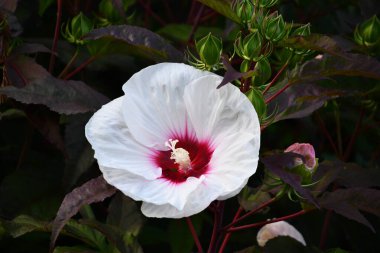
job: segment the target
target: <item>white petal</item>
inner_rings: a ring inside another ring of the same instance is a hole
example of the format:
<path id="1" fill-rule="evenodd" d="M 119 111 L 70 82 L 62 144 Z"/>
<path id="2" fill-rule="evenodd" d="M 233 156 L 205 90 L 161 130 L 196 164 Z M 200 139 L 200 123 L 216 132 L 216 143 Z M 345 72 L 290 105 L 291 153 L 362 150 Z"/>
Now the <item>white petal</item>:
<path id="1" fill-rule="evenodd" d="M 121 111 L 123 96 L 116 99 L 105 105 L 95 113 L 86 126 L 85 131 L 86 136 L 95 151 L 95 157 L 98 161 L 99 165 L 124 170 L 143 177 L 147 179 L 154 179 L 160 177 L 162 172 L 161 168 L 157 168 L 151 160 L 152 152 L 150 149 L 137 142 L 132 136 L 123 119 Z"/>
<path id="2" fill-rule="evenodd" d="M 217 188 L 219 192 L 219 198 L 224 199 L 229 196 L 233 196 L 239 192 L 247 181 L 255 172 L 257 168 L 260 143 L 260 136 L 246 133 L 238 133 L 224 138 L 224 141 L 217 146 L 209 163 L 210 169 L 207 174 L 204 184 L 209 186 L 214 185 L 213 188 Z"/>
<path id="3" fill-rule="evenodd" d="M 206 186 L 202 183 L 197 189 L 190 194 L 185 205 L 182 210 L 180 210 L 172 205 L 168 204 L 160 205 L 153 204 L 151 203 L 143 202 L 141 209 L 142 213 L 147 217 L 166 218 L 181 218 L 190 216 L 198 213 L 202 211 L 208 207 L 212 201 L 217 198 L 217 191 Z"/>
<path id="4" fill-rule="evenodd" d="M 185 87 L 192 81 L 202 76 L 211 74 L 209 72 L 201 71 L 185 64 L 171 63 L 162 63 L 148 67 L 133 75 L 126 83 L 123 87 L 126 96 L 123 102 L 123 112 L 124 118 L 134 138 L 146 146 L 161 150 L 167 150 L 164 144 L 169 138 L 173 138 L 173 135 L 190 134 L 194 134 L 193 126 L 188 121 L 188 117 L 185 106 L 183 102 L 183 95 Z"/>
<path id="5" fill-rule="evenodd" d="M 278 221 L 280 222 L 276 222 L 268 224 L 262 227 L 259 231 L 257 235 L 257 239 L 258 243 L 261 247 L 264 247 L 267 242 L 268 241 L 276 237 L 281 236 L 288 236 L 298 241 L 306 247 L 306 243 L 301 233 L 294 227 L 288 223 L 284 221 Z"/>
<path id="6" fill-rule="evenodd" d="M 248 181 L 248 179 L 246 180 L 234 191 L 229 192 L 229 193 L 218 197 L 217 200 L 218 200 L 222 201 L 230 198 L 235 196 L 240 193 L 240 192 L 246 185 Z"/>
<path id="7" fill-rule="evenodd" d="M 199 178 L 189 177 L 185 182 L 177 184 L 171 182 L 165 179 L 148 180 L 139 176 L 137 176 L 122 170 L 100 166 L 100 168 L 106 181 L 117 188 L 125 194 L 135 200 L 149 202 L 158 205 L 168 204 L 179 210 L 183 209 L 191 193 L 201 184 L 204 179 L 203 175 Z"/>
<path id="8" fill-rule="evenodd" d="M 210 140 L 216 146 L 223 141 L 226 136 L 242 132 L 251 134 L 256 136 L 260 136 L 260 126 L 257 114 L 248 98 L 236 87 L 231 84 L 228 84 L 219 89 L 215 89 L 221 81 L 222 77 L 214 75 L 208 75 L 195 80 L 185 88 L 184 99 L 189 116 L 197 136 L 199 140 Z"/>

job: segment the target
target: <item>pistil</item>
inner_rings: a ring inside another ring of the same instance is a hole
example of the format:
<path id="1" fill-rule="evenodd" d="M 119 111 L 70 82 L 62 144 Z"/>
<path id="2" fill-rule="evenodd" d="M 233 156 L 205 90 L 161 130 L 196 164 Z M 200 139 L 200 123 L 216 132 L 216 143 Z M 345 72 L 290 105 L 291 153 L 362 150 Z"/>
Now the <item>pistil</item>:
<path id="1" fill-rule="evenodd" d="M 165 146 L 169 147 L 172 150 L 170 158 L 171 159 L 175 161 L 174 163 L 179 165 L 179 170 L 186 173 L 187 172 L 191 169 L 191 160 L 188 151 L 182 148 L 175 148 L 176 144 L 180 141 L 176 140 L 169 139 L 166 143 L 165 141 Z"/>

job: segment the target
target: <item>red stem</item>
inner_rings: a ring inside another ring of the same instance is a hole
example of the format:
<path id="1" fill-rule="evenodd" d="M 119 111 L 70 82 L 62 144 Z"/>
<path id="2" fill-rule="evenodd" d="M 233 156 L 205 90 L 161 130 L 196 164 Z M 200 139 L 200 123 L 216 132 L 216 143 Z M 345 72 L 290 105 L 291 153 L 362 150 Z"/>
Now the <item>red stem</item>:
<path id="1" fill-rule="evenodd" d="M 351 137 L 348 145 L 346 151 L 345 151 L 343 160 L 346 161 L 349 157 L 351 153 L 353 146 L 359 133 L 364 116 L 364 111 L 365 110 L 361 109 L 359 118 L 355 127 L 355 129 Z"/>
<path id="2" fill-rule="evenodd" d="M 79 72 L 85 67 L 91 63 L 96 59 L 96 56 L 92 56 L 89 58 L 74 70 L 65 76 L 63 79 L 66 80 L 70 79 L 70 78 Z"/>
<path id="3" fill-rule="evenodd" d="M 155 13 L 154 13 L 148 5 L 145 5 L 144 1 L 140 0 L 139 0 L 139 4 L 143 7 L 146 13 L 147 14 L 154 18 L 158 23 L 163 26 L 166 25 L 166 22 L 162 19 Z"/>
<path id="4" fill-rule="evenodd" d="M 212 235 L 207 253 L 212 253 L 214 248 L 216 239 L 217 239 L 217 235 L 219 228 L 220 221 L 220 217 L 218 209 L 216 209 L 214 213 L 214 224 L 213 228 Z"/>
<path id="5" fill-rule="evenodd" d="M 276 93 L 266 100 L 265 101 L 266 104 L 270 103 L 270 102 L 276 98 L 283 92 L 292 85 L 290 84 L 292 83 L 288 83 Z"/>
<path id="6" fill-rule="evenodd" d="M 192 41 L 195 33 L 199 24 L 199 21 L 202 14 L 204 10 L 205 5 L 201 5 L 201 7 L 200 7 L 198 12 L 194 20 L 191 32 L 189 36 L 188 42 Z"/>
<path id="7" fill-rule="evenodd" d="M 325 136 L 328 140 L 336 155 L 339 156 L 339 153 L 337 148 L 331 136 L 318 112 L 316 113 L 316 117 L 321 129 Z"/>
<path id="8" fill-rule="evenodd" d="M 198 251 L 199 253 L 203 253 L 204 252 L 201 244 L 198 237 L 194 227 L 190 218 L 191 217 L 186 217 L 186 220 L 190 231 L 193 237 L 195 243 L 198 249 Z"/>
<path id="9" fill-rule="evenodd" d="M 226 230 L 228 229 L 237 223 L 248 217 L 257 212 L 266 207 L 272 203 L 277 199 L 275 198 L 273 198 L 265 202 L 256 208 L 250 211 L 244 215 L 234 221 L 223 228 Z"/>
<path id="10" fill-rule="evenodd" d="M 332 214 L 332 211 L 330 210 L 328 210 L 324 219 L 321 235 L 320 240 L 319 248 L 322 249 L 325 247 L 326 240 L 327 238 L 328 230 Z"/>
<path id="11" fill-rule="evenodd" d="M 262 94 L 264 95 L 273 85 L 278 79 L 288 65 L 288 62 L 286 62 L 281 68 L 275 76 L 270 83 L 264 90 Z"/>
<path id="12" fill-rule="evenodd" d="M 302 210 L 298 212 L 285 216 L 267 221 L 264 221 L 246 225 L 231 228 L 226 231 L 230 232 L 234 232 L 251 228 L 258 227 L 262 226 L 267 224 L 276 222 L 286 220 L 300 216 L 306 213 L 311 210 L 311 209 L 309 210 Z"/>
<path id="13" fill-rule="evenodd" d="M 55 30 L 52 47 L 51 51 L 51 55 L 49 65 L 49 72 L 52 73 L 54 67 L 56 54 L 57 47 L 59 34 L 60 32 L 60 27 L 62 11 L 62 0 L 57 0 L 57 17 L 56 21 Z"/>
<path id="14" fill-rule="evenodd" d="M 226 234 L 219 250 L 218 253 L 222 253 L 224 250 L 231 236 L 231 233 L 226 233 Z M 237 220 L 243 210 L 244 210 L 240 205 L 239 208 L 236 213 L 233 219 L 232 223 Z"/>

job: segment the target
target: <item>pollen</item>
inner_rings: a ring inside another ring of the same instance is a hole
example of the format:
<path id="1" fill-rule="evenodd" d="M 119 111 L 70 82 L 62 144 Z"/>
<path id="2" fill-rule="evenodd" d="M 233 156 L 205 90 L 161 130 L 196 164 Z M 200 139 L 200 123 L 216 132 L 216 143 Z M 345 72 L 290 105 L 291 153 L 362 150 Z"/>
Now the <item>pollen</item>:
<path id="1" fill-rule="evenodd" d="M 169 147 L 170 148 L 172 152 L 171 153 L 170 159 L 174 160 L 176 164 L 180 165 L 179 166 L 179 170 L 186 172 L 190 170 L 191 168 L 191 160 L 188 151 L 182 148 L 175 148 L 176 144 L 180 141 L 176 140 L 169 139 L 166 143 L 165 141 L 165 146 Z"/>

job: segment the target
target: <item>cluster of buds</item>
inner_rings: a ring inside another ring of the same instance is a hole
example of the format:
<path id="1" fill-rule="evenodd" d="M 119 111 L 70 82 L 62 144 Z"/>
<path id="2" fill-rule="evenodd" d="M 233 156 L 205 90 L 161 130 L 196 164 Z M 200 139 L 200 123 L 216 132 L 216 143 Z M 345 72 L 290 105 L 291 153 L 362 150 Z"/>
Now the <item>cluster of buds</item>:
<path id="1" fill-rule="evenodd" d="M 357 26 L 354 33 L 354 38 L 356 43 L 369 49 L 373 49 L 379 47 L 380 45 L 380 21 L 376 15 L 373 16 L 373 17 L 365 21 Z"/>
<path id="2" fill-rule="evenodd" d="M 221 59 L 222 51 L 223 47 L 221 39 L 209 33 L 209 34 L 199 40 L 195 44 L 196 50 L 199 56 L 199 59 L 192 54 L 188 50 L 188 54 L 190 57 L 189 62 L 196 67 L 200 69 L 207 70 L 218 70 L 221 66 Z"/>
<path id="3" fill-rule="evenodd" d="M 69 42 L 74 44 L 81 45 L 85 44 L 85 42 L 83 39 L 84 36 L 93 29 L 94 25 L 94 23 L 87 17 L 81 12 L 76 16 L 69 22 L 66 24 L 66 28 L 65 29 L 62 33 L 63 37 Z"/>

